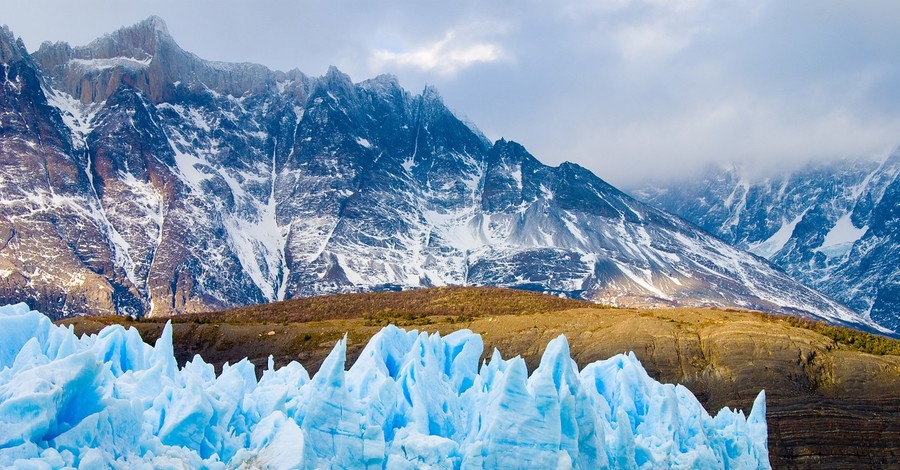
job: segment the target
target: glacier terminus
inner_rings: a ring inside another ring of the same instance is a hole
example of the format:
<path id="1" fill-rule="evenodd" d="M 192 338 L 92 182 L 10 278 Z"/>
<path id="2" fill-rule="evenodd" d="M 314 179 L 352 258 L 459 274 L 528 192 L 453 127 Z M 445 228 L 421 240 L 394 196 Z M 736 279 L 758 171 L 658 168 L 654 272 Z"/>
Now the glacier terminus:
<path id="1" fill-rule="evenodd" d="M 760 392 L 749 415 L 725 408 L 712 418 L 686 387 L 653 381 L 633 354 L 622 354 L 578 368 L 562 335 L 547 345 L 539 366 L 530 376 L 522 358 L 503 359 L 498 351 L 479 365 L 484 347 L 480 336 L 464 329 L 443 336 L 387 327 L 372 337 L 353 366 L 346 368 L 346 339 L 339 341 L 313 377 L 296 361 L 276 369 L 272 361 L 259 379 L 249 360 L 225 366 L 219 374 L 199 356 L 179 368 L 173 354 L 171 323 L 152 347 L 143 342 L 137 330 L 110 325 L 95 335 L 76 336 L 71 328 L 55 325 L 47 317 L 23 304 L 0 307 L 0 329 L 7 335 L 0 347 L 0 466 L 22 468 L 656 468 L 769 468 L 764 392 Z"/>

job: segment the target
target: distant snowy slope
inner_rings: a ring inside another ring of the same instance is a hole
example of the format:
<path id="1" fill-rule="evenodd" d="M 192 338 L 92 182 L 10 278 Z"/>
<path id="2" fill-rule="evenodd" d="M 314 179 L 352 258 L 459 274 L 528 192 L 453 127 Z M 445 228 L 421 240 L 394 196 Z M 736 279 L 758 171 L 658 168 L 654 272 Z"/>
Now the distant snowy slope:
<path id="1" fill-rule="evenodd" d="M 547 345 L 539 367 L 529 376 L 522 358 L 502 359 L 499 351 L 478 367 L 484 349 L 481 337 L 463 329 L 443 337 L 388 327 L 374 336 L 348 371 L 346 364 L 346 339 L 339 341 L 313 378 L 296 361 L 276 370 L 271 362 L 259 381 L 249 360 L 226 366 L 219 375 L 198 356 L 179 370 L 173 355 L 171 324 L 152 348 L 143 342 L 136 330 L 111 325 L 96 335 L 76 337 L 74 332 L 21 305 L 0 307 L 0 330 L 13 333 L 0 348 L 0 466 L 11 468 L 189 467 L 194 468 L 508 468 L 526 466 L 530 468 L 769 468 L 764 392 L 760 392 L 749 415 L 725 408 L 712 418 L 687 388 L 653 381 L 632 353 L 593 363 L 579 371 L 562 335 Z"/>
<path id="2" fill-rule="evenodd" d="M 712 171 L 703 179 L 643 189 L 637 192 L 639 197 L 661 208 L 680 215 L 738 247 L 749 250 L 767 258 L 801 281 L 830 295 L 887 328 L 900 329 L 900 270 L 896 261 L 900 256 L 900 150 L 880 157 L 852 159 L 814 165 L 776 177 L 750 178 L 737 168 Z"/>
<path id="3" fill-rule="evenodd" d="M 110 312 L 161 315 L 218 309 L 323 293 L 400 289 L 441 285 L 489 285 L 521 288 L 627 306 L 666 305 L 733 306 L 809 316 L 869 330 L 878 327 L 834 301 L 795 282 L 762 259 L 733 248 L 680 219 L 636 201 L 576 164 L 547 167 L 513 141 L 493 142 L 449 111 L 434 88 L 411 94 L 389 75 L 357 83 L 333 67 L 323 77 L 273 71 L 257 65 L 208 62 L 180 49 L 159 18 L 152 18 L 79 47 L 47 43 L 29 57 L 20 46 L 18 56 L 2 66 L 12 78 L 0 87 L 0 103 L 9 115 L 30 119 L 2 134 L 0 196 L 0 269 L 9 273 L 0 284 L 0 300 L 31 302 L 53 315 Z M 7 30 L 3 40 L 11 48 L 17 44 Z"/>

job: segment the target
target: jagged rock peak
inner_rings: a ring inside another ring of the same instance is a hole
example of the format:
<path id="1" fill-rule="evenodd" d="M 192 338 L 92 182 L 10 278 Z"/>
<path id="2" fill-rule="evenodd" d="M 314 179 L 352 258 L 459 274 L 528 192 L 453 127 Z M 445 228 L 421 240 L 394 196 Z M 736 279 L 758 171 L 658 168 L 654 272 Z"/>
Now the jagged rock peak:
<path id="1" fill-rule="evenodd" d="M 160 17 L 156 15 L 152 15 L 144 20 L 138 23 L 133 26 L 134 28 L 149 29 L 169 35 L 169 33 L 167 25 L 164 20 Z"/>
<path id="2" fill-rule="evenodd" d="M 432 85 L 426 85 L 423 91 L 422 95 L 423 99 L 427 102 L 434 102 L 443 104 L 443 99 L 437 88 Z"/>
<path id="3" fill-rule="evenodd" d="M 63 41 L 53 42 L 45 41 L 34 54 L 39 63 L 45 68 L 57 66 L 73 58 L 82 59 L 105 59 L 119 57 L 128 57 L 140 60 L 151 58 L 157 53 L 162 41 L 180 50 L 180 48 L 171 36 L 164 21 L 159 16 L 153 16 L 133 25 L 124 27 L 94 40 L 87 45 L 73 47 Z"/>
<path id="4" fill-rule="evenodd" d="M 360 83 L 361 86 L 368 89 L 383 92 L 392 92 L 399 89 L 402 89 L 396 76 L 392 74 L 381 74 L 372 79 L 368 79 Z"/>
<path id="5" fill-rule="evenodd" d="M 399 87 L 399 81 L 396 75 L 392 74 L 380 74 L 374 78 L 367 80 L 369 82 L 382 84 L 386 85 L 397 86 Z"/>
<path id="6" fill-rule="evenodd" d="M 131 26 L 124 27 L 93 41 L 84 48 L 88 50 L 91 58 L 132 57 L 136 59 L 145 59 L 155 55 L 163 42 L 173 46 L 178 47 L 169 33 L 165 22 L 157 16 L 152 16 Z"/>
<path id="7" fill-rule="evenodd" d="M 506 139 L 502 137 L 494 143 L 493 150 L 499 154 L 510 157 L 515 157 L 518 159 L 524 158 L 526 155 L 533 158 L 527 150 L 520 144 L 514 141 Z"/>
<path id="8" fill-rule="evenodd" d="M 158 17 L 152 16 L 145 20 L 105 35 L 84 46 L 70 47 L 64 43 L 46 44 L 32 56 L 57 89 L 63 90 L 79 99 L 84 104 L 100 102 L 106 99 L 122 84 L 141 89 L 155 104 L 173 98 L 176 82 L 201 86 L 225 95 L 242 96 L 247 92 L 263 90 L 278 76 L 266 67 L 258 64 L 213 62 L 205 60 L 182 49 L 170 35 L 164 21 Z"/>
<path id="9" fill-rule="evenodd" d="M 328 94 L 328 95 L 345 99 L 352 99 L 355 95 L 355 88 L 350 76 L 340 71 L 337 67 L 331 65 L 325 75 L 320 78 L 317 82 L 316 88 L 321 95 Z"/>
<path id="10" fill-rule="evenodd" d="M 328 69 L 326 73 L 323 78 L 327 82 L 352 82 L 349 76 L 341 71 L 335 66 L 331 65 Z"/>
<path id="11" fill-rule="evenodd" d="M 426 85 L 423 90 L 419 98 L 427 115 L 433 115 L 454 114 L 446 106 L 437 88 L 431 85 Z M 490 144 L 488 141 L 488 147 Z"/>
<path id="12" fill-rule="evenodd" d="M 353 87 L 353 83 L 349 75 L 346 74 L 341 71 L 335 66 L 331 65 L 326 73 L 322 78 L 321 84 L 327 89 L 332 91 L 341 90 L 348 90 Z"/>
<path id="13" fill-rule="evenodd" d="M 0 27 L 0 63 L 7 63 L 21 58 L 27 55 L 27 51 L 22 40 L 20 38 L 16 38 L 8 26 L 4 25 Z"/>
<path id="14" fill-rule="evenodd" d="M 66 42 L 62 41 L 50 42 L 52 41 L 44 41 L 40 46 L 33 56 L 43 69 L 47 70 L 65 63 L 74 57 L 73 47 Z"/>
<path id="15" fill-rule="evenodd" d="M 518 166 L 525 166 L 535 168 L 543 165 L 531 154 L 530 154 L 524 146 L 514 141 L 501 138 L 494 143 L 487 156 L 487 161 L 496 164 Z"/>

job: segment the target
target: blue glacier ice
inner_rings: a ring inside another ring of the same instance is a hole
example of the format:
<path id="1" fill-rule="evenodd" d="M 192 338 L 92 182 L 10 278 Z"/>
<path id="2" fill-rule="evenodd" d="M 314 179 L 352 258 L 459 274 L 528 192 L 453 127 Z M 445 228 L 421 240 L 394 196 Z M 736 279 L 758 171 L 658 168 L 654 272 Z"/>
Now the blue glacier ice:
<path id="1" fill-rule="evenodd" d="M 650 378 L 633 354 L 624 354 L 577 369 L 563 335 L 549 343 L 538 367 L 530 376 L 522 358 L 503 359 L 498 351 L 480 365 L 484 345 L 480 336 L 464 329 L 444 336 L 386 327 L 371 339 L 356 362 L 347 370 L 345 340 L 339 341 L 313 378 L 298 362 L 276 369 L 271 362 L 258 381 L 254 366 L 247 360 L 225 366 L 219 375 L 199 355 L 179 369 L 173 354 L 171 324 L 152 347 L 144 343 L 136 330 L 111 325 L 95 335 L 76 336 L 71 328 L 54 325 L 47 317 L 20 304 L 0 308 L 0 467 L 31 468 L 377 468 L 400 469 L 425 468 L 769 468 L 764 391 L 759 394 L 749 415 L 725 408 L 712 418 L 687 388 L 660 383 Z"/>

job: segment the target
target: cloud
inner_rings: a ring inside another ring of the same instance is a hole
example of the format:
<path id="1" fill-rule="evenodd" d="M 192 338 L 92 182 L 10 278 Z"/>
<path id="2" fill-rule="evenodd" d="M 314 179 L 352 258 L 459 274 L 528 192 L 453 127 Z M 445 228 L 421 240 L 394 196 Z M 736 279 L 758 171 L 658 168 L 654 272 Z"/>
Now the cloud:
<path id="1" fill-rule="evenodd" d="M 505 58 L 505 51 L 499 44 L 488 42 L 474 42 L 451 29 L 442 39 L 407 51 L 397 52 L 384 49 L 378 49 L 373 51 L 369 59 L 369 65 L 373 70 L 388 71 L 400 68 L 413 68 L 425 72 L 435 72 L 442 75 L 453 75 L 460 71 L 477 64 L 494 62 Z"/>
<path id="2" fill-rule="evenodd" d="M 828 108 L 816 113 L 804 111 L 799 113 L 781 98 L 747 95 L 696 103 L 679 111 L 627 122 L 586 123 L 568 129 L 577 138 L 555 144 L 570 148 L 569 158 L 584 166 L 596 169 L 602 177 L 622 187 L 628 188 L 671 179 L 688 179 L 704 171 L 709 165 L 737 163 L 759 176 L 769 176 L 798 167 L 810 161 L 880 154 L 896 146 L 900 140 L 900 118 L 893 116 L 877 116 L 863 115 L 846 108 Z"/>
<path id="3" fill-rule="evenodd" d="M 636 61 L 669 57 L 682 50 L 690 44 L 691 31 L 680 31 L 662 22 L 646 24 L 627 27 L 619 31 L 615 37 L 616 42 L 623 57 L 629 61 Z"/>

